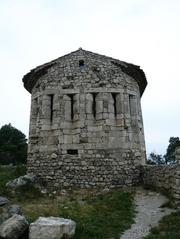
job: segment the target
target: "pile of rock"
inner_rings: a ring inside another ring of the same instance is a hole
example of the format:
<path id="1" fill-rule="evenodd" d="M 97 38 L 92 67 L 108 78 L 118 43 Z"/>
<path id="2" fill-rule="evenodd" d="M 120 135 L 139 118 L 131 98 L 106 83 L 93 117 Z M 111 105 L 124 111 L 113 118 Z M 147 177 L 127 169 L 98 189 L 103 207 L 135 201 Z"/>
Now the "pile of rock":
<path id="1" fill-rule="evenodd" d="M 25 218 L 22 214 L 21 210 L 19 205 L 14 204 L 10 204 L 10 202 L 7 198 L 3 197 L 0 197 L 0 238 L 9 239 L 14 239 L 25 238 L 25 235 L 29 226 L 29 224 Z"/>
<path id="2" fill-rule="evenodd" d="M 68 239 L 73 236 L 75 232 L 76 223 L 69 219 L 60 218 L 56 217 L 52 217 L 44 218 L 46 217 L 41 217 L 34 222 L 30 224 L 30 228 L 28 222 L 22 213 L 20 206 L 16 204 L 11 204 L 9 200 L 5 197 L 0 197 L 0 239 L 55 239 L 59 239 L 66 235 Z M 32 174 L 28 174 L 23 176 L 22 176 L 11 181 L 6 184 L 8 188 L 15 192 L 17 188 L 23 185 L 27 185 L 28 183 L 32 183 L 38 187 L 40 186 L 36 177 Z"/>
<path id="3" fill-rule="evenodd" d="M 32 184 L 37 185 L 37 179 L 35 175 L 33 174 L 27 174 L 22 176 L 21 176 L 15 179 L 10 181 L 7 184 L 6 182 L 6 187 L 12 189 L 10 190 L 15 190 L 19 187 L 27 184 L 28 183 L 34 183 Z"/>
<path id="4" fill-rule="evenodd" d="M 56 217 L 52 217 L 44 218 L 46 217 L 41 217 L 34 222 L 30 224 L 30 228 L 28 222 L 24 216 L 23 216 L 19 205 L 11 204 L 9 200 L 4 197 L 0 197 L 0 238 L 3 239 L 55 239 L 59 239 L 66 235 L 68 239 L 73 236 L 75 232 L 76 223 L 69 219 L 60 218 Z"/>

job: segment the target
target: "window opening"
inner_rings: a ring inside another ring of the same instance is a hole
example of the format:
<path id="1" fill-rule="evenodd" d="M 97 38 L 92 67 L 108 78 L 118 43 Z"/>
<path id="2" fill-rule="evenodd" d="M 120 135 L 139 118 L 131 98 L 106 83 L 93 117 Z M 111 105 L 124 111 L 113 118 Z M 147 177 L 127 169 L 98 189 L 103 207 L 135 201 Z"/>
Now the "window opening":
<path id="1" fill-rule="evenodd" d="M 116 99 L 117 93 L 112 93 L 113 102 L 114 110 L 115 118 L 117 115 L 117 103 Z"/>
<path id="2" fill-rule="evenodd" d="M 97 93 L 92 93 L 93 98 L 92 107 L 92 112 L 95 119 L 96 117 L 96 99 Z"/>
<path id="3" fill-rule="evenodd" d="M 84 67 L 84 60 L 79 60 L 79 65 L 80 69 L 82 67 Z"/>
<path id="4" fill-rule="evenodd" d="M 78 154 L 78 150 L 76 149 L 68 149 L 67 152 L 67 154 L 73 155 L 77 155 Z"/>
<path id="5" fill-rule="evenodd" d="M 53 107 L 54 95 L 52 94 L 48 95 L 50 96 L 50 120 L 52 124 L 53 118 Z"/>
<path id="6" fill-rule="evenodd" d="M 68 96 L 70 97 L 70 101 L 71 103 L 70 102 L 71 108 L 71 120 L 75 119 L 74 118 L 74 94 L 69 94 Z"/>

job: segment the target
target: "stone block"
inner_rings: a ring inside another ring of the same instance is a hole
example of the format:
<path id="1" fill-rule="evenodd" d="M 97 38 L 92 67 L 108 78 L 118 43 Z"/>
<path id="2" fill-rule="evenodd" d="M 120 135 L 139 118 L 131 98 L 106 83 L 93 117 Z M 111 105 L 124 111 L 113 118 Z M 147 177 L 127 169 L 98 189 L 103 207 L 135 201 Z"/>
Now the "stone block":
<path id="1" fill-rule="evenodd" d="M 60 218 L 56 217 L 49 217 L 47 218 L 43 217 L 38 218 L 35 222 L 30 224 L 29 233 L 29 239 L 59 239 L 63 237 L 64 236 L 72 237 L 75 233 L 76 223 L 73 221 L 69 219 Z"/>
<path id="2" fill-rule="evenodd" d="M 96 113 L 98 114 L 99 113 L 103 113 L 103 101 L 98 101 L 97 99 L 96 104 Z"/>
<path id="3" fill-rule="evenodd" d="M 79 139 L 79 135 L 75 135 L 71 136 L 73 140 L 73 143 L 78 144 L 80 140 Z"/>
<path id="4" fill-rule="evenodd" d="M 119 127 L 124 127 L 126 125 L 124 124 L 125 122 L 123 118 L 121 119 L 117 119 L 116 122 L 116 126 Z"/>

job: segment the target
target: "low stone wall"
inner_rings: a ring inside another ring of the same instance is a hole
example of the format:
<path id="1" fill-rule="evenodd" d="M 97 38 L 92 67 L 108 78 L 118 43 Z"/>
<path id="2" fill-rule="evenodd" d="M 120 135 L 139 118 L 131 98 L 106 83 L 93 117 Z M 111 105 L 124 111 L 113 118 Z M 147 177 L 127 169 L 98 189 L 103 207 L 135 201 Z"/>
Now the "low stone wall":
<path id="1" fill-rule="evenodd" d="M 179 146 L 176 150 L 176 159 L 177 163 L 173 165 L 146 165 L 142 166 L 142 177 L 143 183 L 145 187 L 153 188 L 159 191 L 166 193 L 171 196 L 171 197 L 177 201 L 180 201 L 180 148 Z"/>
<path id="2" fill-rule="evenodd" d="M 37 177 L 44 180 L 48 188 L 56 189 L 76 187 L 84 188 L 95 187 L 106 187 L 110 188 L 115 187 L 131 186 L 135 185 L 139 183 L 140 175 L 140 154 L 137 152 L 133 152 L 129 150 L 119 150 L 119 153 L 116 148 L 116 150 L 100 150 L 92 151 L 92 154 L 87 153 L 83 155 L 83 159 L 78 155 L 64 155 L 53 157 L 47 154 L 43 155 L 35 155 L 28 162 L 28 173 L 32 173 L 36 172 Z"/>

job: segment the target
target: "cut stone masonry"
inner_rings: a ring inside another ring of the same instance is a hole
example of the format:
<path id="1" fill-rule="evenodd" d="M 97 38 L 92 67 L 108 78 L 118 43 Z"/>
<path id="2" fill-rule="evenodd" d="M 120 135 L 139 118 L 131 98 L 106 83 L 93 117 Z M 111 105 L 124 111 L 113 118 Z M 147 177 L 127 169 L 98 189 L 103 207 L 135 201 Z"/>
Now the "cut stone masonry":
<path id="1" fill-rule="evenodd" d="M 140 100 L 146 86 L 147 82 L 143 71 L 137 66 L 108 57 L 80 49 L 76 51 L 45 64 L 34 69 L 23 78 L 24 86 L 31 94 L 31 110 L 29 136 L 28 159 L 28 171 L 35 174 L 46 182 L 48 186 L 52 188 L 74 187 L 102 187 L 131 186 L 135 184 L 139 181 L 140 169 L 140 165 L 145 163 L 145 146 L 143 124 Z"/>

